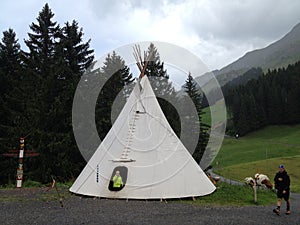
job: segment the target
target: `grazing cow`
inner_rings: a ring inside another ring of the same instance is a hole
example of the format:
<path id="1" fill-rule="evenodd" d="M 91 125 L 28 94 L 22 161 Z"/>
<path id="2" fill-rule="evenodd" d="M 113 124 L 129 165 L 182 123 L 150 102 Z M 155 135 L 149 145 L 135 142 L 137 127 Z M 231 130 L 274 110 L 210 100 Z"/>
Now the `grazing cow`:
<path id="1" fill-rule="evenodd" d="M 258 186 L 264 186 L 268 188 L 268 189 L 272 189 L 273 187 L 272 183 L 271 183 L 269 178 L 267 178 L 269 177 L 263 174 L 257 174 L 259 173 L 255 174 L 254 179 L 251 177 L 246 177 L 245 179 L 245 183 L 252 187 L 253 187 L 255 183 L 257 187 Z"/>
<path id="2" fill-rule="evenodd" d="M 272 183 L 271 183 L 269 178 L 267 178 L 269 177 L 263 174 L 257 174 L 259 173 L 255 174 L 254 178 L 256 182 L 256 183 L 258 186 L 262 186 L 265 185 L 268 189 L 272 189 L 273 187 Z"/>
<path id="3" fill-rule="evenodd" d="M 247 177 L 244 179 L 246 184 L 247 184 L 251 187 L 255 186 L 254 185 L 255 180 L 251 177 Z"/>

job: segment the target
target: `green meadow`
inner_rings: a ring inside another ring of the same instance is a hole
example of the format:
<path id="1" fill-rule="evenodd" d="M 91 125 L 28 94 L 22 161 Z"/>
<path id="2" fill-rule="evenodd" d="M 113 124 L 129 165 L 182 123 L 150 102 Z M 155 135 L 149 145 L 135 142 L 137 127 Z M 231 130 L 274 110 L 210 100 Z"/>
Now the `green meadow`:
<path id="1" fill-rule="evenodd" d="M 279 164 L 284 164 L 291 178 L 291 191 L 296 192 L 300 192 L 300 175 L 298 171 L 300 171 L 300 125 L 296 125 L 294 126 L 270 126 L 237 139 L 230 137 L 225 137 L 221 148 L 212 165 L 214 166 L 215 172 L 227 178 L 242 181 L 249 176 L 253 177 L 255 173 L 263 173 L 269 176 L 270 180 L 273 181 L 273 178 L 278 169 L 277 170 Z"/>
<path id="2" fill-rule="evenodd" d="M 218 122 L 224 122 L 222 121 L 226 120 L 226 109 L 222 103 L 223 102 L 218 101 L 217 103 L 210 107 L 205 108 L 203 109 L 202 122 L 204 122 L 206 124 L 211 124 L 212 115 L 210 114 L 213 114 L 214 118 L 215 125 L 216 124 L 220 123 Z"/>

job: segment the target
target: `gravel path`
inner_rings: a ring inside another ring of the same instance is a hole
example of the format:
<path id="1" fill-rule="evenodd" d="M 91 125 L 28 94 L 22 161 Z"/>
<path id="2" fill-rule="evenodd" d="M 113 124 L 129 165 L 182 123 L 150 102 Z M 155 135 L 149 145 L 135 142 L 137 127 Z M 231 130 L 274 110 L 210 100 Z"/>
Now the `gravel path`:
<path id="1" fill-rule="evenodd" d="M 116 200 L 93 198 L 82 198 L 78 196 L 72 196 L 67 198 L 64 202 L 64 206 L 62 209 L 57 201 L 42 201 L 34 198 L 34 193 L 22 194 L 27 200 L 21 201 L 17 200 L 3 201 L 4 195 L 10 194 L 6 191 L 0 190 L 0 197 L 2 200 L 0 203 L 0 224 L 58 224 L 62 225 L 69 224 L 135 224 L 139 225 L 146 224 L 169 224 L 173 225 L 180 224 L 187 224 L 240 225 L 256 224 L 277 225 L 300 225 L 300 194 L 292 194 L 292 214 L 288 216 L 283 213 L 280 217 L 272 213 L 273 206 L 258 206 L 236 207 L 212 207 L 196 206 L 178 201 L 172 201 L 164 202 L 156 201 Z M 27 199 L 30 195 L 32 199 Z M 285 209 L 285 203 L 282 208 Z"/>

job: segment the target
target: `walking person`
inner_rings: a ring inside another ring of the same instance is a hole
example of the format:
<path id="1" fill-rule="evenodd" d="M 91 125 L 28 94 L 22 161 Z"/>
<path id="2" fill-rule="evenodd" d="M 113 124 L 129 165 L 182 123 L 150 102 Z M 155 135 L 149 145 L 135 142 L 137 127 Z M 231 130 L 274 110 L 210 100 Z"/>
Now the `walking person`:
<path id="1" fill-rule="evenodd" d="M 277 191 L 277 207 L 272 211 L 278 215 L 280 214 L 280 209 L 282 202 L 282 197 L 286 202 L 286 213 L 284 214 L 288 215 L 291 213 L 290 210 L 290 202 L 289 198 L 290 194 L 290 179 L 288 174 L 286 170 L 285 169 L 284 165 L 280 164 L 278 170 L 279 170 L 276 174 L 274 178 L 275 188 Z"/>

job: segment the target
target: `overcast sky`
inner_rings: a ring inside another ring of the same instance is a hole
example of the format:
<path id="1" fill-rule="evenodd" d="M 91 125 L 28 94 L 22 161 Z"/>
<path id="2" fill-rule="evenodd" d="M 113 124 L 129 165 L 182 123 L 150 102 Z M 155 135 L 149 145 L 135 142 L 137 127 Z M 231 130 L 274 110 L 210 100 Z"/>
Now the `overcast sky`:
<path id="1" fill-rule="evenodd" d="M 85 40 L 91 38 L 91 47 L 95 50 L 96 59 L 113 50 L 123 45 L 138 41 L 163 41 L 178 45 L 187 49 L 198 56 L 212 70 L 221 68 L 234 61 L 249 51 L 266 46 L 282 37 L 300 22 L 300 0 L 230 0 L 226 1 L 218 0 L 139 0 L 81 0 L 77 1 L 71 0 L 48 0 L 49 5 L 55 15 L 54 20 L 58 22 L 61 26 L 67 21 L 77 20 L 79 24 L 83 28 Z M 27 32 L 30 32 L 29 25 L 36 20 L 39 13 L 46 2 L 39 0 L 1 0 L 0 23 L 1 33 L 11 27 L 16 32 L 23 50 L 25 49 L 23 40 L 28 38 Z"/>

